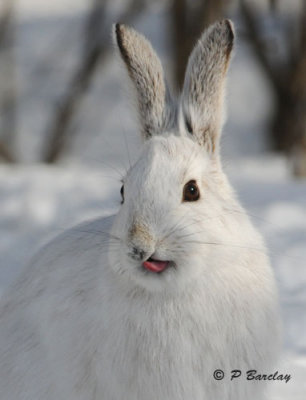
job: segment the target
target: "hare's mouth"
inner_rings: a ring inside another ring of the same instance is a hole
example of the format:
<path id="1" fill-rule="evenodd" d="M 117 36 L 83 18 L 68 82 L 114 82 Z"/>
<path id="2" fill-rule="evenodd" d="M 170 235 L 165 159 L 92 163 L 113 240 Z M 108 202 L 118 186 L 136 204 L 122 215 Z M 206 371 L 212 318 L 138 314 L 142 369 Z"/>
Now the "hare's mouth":
<path id="1" fill-rule="evenodd" d="M 174 263 L 171 262 L 171 261 L 160 260 L 154 259 L 151 257 L 150 256 L 147 260 L 142 263 L 143 268 L 149 271 L 156 273 L 161 273 Z"/>

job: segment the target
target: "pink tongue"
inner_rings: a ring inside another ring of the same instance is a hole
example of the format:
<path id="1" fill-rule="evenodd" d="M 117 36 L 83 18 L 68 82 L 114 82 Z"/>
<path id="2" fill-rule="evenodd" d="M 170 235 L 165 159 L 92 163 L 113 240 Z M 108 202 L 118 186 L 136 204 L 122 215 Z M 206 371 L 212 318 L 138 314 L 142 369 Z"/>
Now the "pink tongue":
<path id="1" fill-rule="evenodd" d="M 150 261 L 144 261 L 142 265 L 143 265 L 143 267 L 153 272 L 160 272 L 164 270 L 167 266 L 168 265 L 168 261 L 161 261 L 154 260 Z"/>

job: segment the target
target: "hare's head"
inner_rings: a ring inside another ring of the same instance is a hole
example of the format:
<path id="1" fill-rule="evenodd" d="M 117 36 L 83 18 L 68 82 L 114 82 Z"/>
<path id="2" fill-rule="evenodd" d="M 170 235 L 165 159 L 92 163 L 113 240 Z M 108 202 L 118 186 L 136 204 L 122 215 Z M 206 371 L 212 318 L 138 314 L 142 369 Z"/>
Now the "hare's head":
<path id="1" fill-rule="evenodd" d="M 211 244 L 232 234 L 232 228 L 227 230 L 224 210 L 232 200 L 231 190 L 222 172 L 219 159 L 219 141 L 223 118 L 223 103 L 225 79 L 234 40 L 233 26 L 230 21 L 224 20 L 213 25 L 205 31 L 193 50 L 188 63 L 182 95 L 178 101 L 173 100 L 165 81 L 161 64 L 150 44 L 144 37 L 132 29 L 118 23 L 115 27 L 115 40 L 134 86 L 136 90 L 142 136 L 145 141 L 143 150 L 137 162 L 127 173 L 121 190 L 122 204 L 113 227 L 113 235 L 120 238 L 120 250 L 116 252 L 113 264 L 117 271 L 137 283 L 151 290 L 179 287 L 196 278 L 204 271 L 212 268 L 219 262 L 214 252 L 221 251 Z"/>

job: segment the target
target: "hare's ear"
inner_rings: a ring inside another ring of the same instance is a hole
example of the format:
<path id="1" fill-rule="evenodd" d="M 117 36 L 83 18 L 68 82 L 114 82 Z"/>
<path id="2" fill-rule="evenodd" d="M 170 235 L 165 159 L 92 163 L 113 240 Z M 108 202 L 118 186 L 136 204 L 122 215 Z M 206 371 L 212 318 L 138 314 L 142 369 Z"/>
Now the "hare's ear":
<path id="1" fill-rule="evenodd" d="M 114 27 L 114 37 L 122 58 L 127 68 L 130 77 L 135 87 L 137 95 L 140 120 L 143 137 L 147 139 L 154 135 L 162 133 L 170 128 L 174 120 L 171 110 L 171 98 L 165 82 L 162 66 L 158 57 L 154 51 L 151 45 L 146 38 L 134 30 L 122 24 L 116 24 Z"/>
<path id="2" fill-rule="evenodd" d="M 234 32 L 232 23 L 228 20 L 224 20 L 214 24 L 207 29 L 202 35 L 191 54 L 188 62 L 181 101 L 180 110 L 180 124 L 184 124 L 186 130 L 193 135 L 196 141 L 201 145 L 205 146 L 209 152 L 217 152 L 219 145 L 219 139 L 223 121 L 223 103 L 225 80 L 234 40 Z"/>

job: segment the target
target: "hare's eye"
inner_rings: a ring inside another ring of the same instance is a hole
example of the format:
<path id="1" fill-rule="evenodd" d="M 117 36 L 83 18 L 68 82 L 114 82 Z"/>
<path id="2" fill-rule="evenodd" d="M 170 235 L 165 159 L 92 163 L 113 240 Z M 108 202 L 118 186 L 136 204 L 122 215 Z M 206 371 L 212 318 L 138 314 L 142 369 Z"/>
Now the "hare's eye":
<path id="1" fill-rule="evenodd" d="M 186 202 L 197 201 L 200 197 L 200 193 L 197 184 L 195 180 L 191 180 L 185 184 L 183 191 L 183 201 Z"/>
<path id="2" fill-rule="evenodd" d="M 125 203 L 124 202 L 124 185 L 122 185 L 120 190 L 121 198 L 121 204 Z"/>

